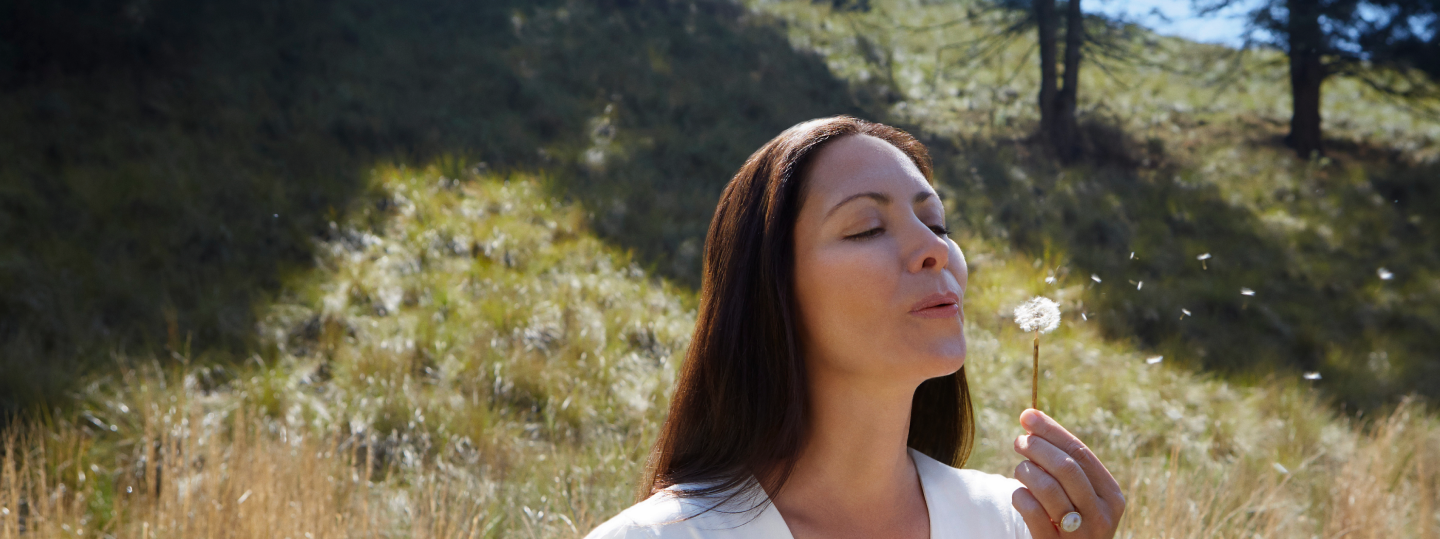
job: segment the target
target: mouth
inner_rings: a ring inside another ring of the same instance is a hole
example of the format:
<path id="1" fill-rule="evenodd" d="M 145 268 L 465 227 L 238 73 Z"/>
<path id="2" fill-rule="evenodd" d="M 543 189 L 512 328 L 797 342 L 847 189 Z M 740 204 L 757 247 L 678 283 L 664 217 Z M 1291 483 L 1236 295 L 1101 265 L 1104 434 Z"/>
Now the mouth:
<path id="1" fill-rule="evenodd" d="M 957 316 L 960 311 L 959 296 L 952 292 L 931 294 L 915 304 L 909 313 L 926 318 L 948 318 Z"/>

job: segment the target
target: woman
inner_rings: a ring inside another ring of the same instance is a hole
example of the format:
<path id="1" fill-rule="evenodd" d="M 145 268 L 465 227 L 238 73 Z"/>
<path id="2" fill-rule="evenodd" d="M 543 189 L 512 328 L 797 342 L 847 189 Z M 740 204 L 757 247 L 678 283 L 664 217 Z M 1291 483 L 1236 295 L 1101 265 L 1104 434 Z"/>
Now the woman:
<path id="1" fill-rule="evenodd" d="M 973 446 L 973 416 L 964 370 L 963 302 L 968 272 L 960 249 L 947 235 L 942 205 L 932 186 L 929 153 L 917 140 L 899 129 L 842 116 L 809 121 L 790 128 L 755 152 L 726 187 L 708 231 L 698 323 L 672 399 L 669 414 L 652 451 L 637 504 L 594 530 L 589 538 L 841 538 L 845 537 L 942 538 L 1112 538 L 1125 503 L 1117 482 L 1086 446 L 1042 412 L 1026 409 L 1019 418 L 1027 434 L 1016 439 L 1015 449 L 1023 458 L 1012 478 L 961 469 Z"/>

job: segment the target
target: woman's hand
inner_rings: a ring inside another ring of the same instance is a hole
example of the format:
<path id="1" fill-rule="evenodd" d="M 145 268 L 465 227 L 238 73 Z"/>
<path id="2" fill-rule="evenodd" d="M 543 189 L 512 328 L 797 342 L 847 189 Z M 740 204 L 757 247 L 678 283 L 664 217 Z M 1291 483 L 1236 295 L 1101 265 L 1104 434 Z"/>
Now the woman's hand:
<path id="1" fill-rule="evenodd" d="M 1027 409 L 1020 416 L 1022 425 L 1029 434 L 1018 437 L 1015 443 L 1015 451 L 1028 459 L 1017 466 L 1014 477 L 1027 487 L 1017 489 L 1012 496 L 1012 504 L 1022 515 L 1034 539 L 1077 538 L 1113 538 L 1126 503 L 1118 483 L 1088 447 L 1054 420 L 1038 410 Z M 1071 533 L 1060 526 L 1064 517 L 1073 510 L 1081 515 L 1081 525 Z"/>

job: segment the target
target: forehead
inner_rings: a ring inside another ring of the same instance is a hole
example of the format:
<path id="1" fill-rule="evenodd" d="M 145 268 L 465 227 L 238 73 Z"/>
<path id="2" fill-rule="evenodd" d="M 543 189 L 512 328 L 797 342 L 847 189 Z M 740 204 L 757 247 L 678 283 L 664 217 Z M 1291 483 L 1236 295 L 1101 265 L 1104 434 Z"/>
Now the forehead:
<path id="1" fill-rule="evenodd" d="M 870 191 L 893 194 L 899 199 L 907 199 L 915 192 L 934 190 L 910 158 L 902 151 L 884 140 L 868 135 L 852 135 L 835 140 L 824 146 L 814 158 L 807 173 L 804 199 L 822 204 L 833 203 L 855 193 Z"/>

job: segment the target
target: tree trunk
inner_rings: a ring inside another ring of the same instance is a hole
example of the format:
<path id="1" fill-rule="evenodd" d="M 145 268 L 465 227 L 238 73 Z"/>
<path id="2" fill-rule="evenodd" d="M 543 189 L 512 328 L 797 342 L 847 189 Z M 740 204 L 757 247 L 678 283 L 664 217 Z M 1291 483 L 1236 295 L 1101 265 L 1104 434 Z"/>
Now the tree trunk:
<path id="1" fill-rule="evenodd" d="M 1292 117 L 1290 131 L 1286 138 L 1287 144 L 1302 158 L 1307 159 L 1316 154 L 1323 156 L 1321 114 L 1321 88 L 1327 74 L 1322 59 L 1323 36 L 1319 21 L 1318 11 L 1313 0 L 1287 0 L 1289 57 L 1292 98 Z"/>
<path id="2" fill-rule="evenodd" d="M 1065 39 L 1064 78 L 1064 86 L 1060 89 L 1056 105 L 1057 110 L 1053 143 L 1057 154 L 1061 161 L 1068 163 L 1073 162 L 1080 154 L 1079 139 L 1079 132 L 1076 115 L 1076 107 L 1082 46 L 1084 38 L 1083 15 L 1081 8 L 1081 0 L 1069 0 L 1066 14 L 1067 26 Z"/>
<path id="3" fill-rule="evenodd" d="M 1038 99 L 1038 106 L 1040 113 L 1040 135 L 1042 140 L 1049 141 L 1055 131 L 1057 90 L 1056 85 L 1056 39 L 1055 0 L 1032 0 L 1037 20 L 1039 50 L 1040 54 L 1040 89 Z"/>

